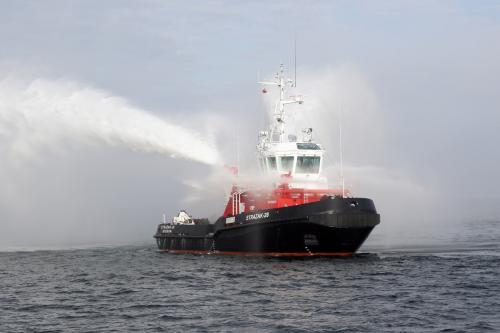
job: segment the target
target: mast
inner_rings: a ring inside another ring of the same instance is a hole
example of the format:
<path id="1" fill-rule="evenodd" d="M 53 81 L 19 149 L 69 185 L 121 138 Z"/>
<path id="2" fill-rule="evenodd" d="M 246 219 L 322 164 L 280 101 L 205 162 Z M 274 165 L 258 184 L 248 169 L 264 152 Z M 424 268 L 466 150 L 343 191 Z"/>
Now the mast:
<path id="1" fill-rule="evenodd" d="M 271 141 L 278 142 L 284 142 L 285 127 L 285 123 L 284 119 L 285 115 L 285 105 L 295 103 L 303 104 L 303 99 L 301 95 L 291 96 L 287 99 L 285 97 L 285 88 L 287 85 L 294 88 L 295 84 L 294 81 L 290 79 L 285 79 L 284 72 L 284 65 L 280 63 L 280 70 L 276 73 L 274 81 L 266 81 L 258 82 L 264 85 L 273 85 L 279 87 L 279 99 L 275 106 L 274 115 L 274 122 L 271 127 L 271 136 L 270 134 Z"/>

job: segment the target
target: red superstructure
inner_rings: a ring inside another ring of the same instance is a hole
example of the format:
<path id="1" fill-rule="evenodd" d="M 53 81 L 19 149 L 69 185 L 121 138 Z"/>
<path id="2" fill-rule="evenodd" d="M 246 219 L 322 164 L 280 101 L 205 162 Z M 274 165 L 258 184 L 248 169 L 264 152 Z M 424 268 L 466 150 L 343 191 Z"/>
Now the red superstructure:
<path id="1" fill-rule="evenodd" d="M 223 215 L 226 217 L 235 215 L 241 213 L 247 213 L 255 211 L 294 206 L 319 201 L 323 196 L 327 195 L 331 196 L 338 195 L 342 195 L 342 189 L 313 189 L 291 188 L 285 183 L 280 185 L 275 190 L 263 190 L 241 191 L 237 186 L 233 186 Z"/>

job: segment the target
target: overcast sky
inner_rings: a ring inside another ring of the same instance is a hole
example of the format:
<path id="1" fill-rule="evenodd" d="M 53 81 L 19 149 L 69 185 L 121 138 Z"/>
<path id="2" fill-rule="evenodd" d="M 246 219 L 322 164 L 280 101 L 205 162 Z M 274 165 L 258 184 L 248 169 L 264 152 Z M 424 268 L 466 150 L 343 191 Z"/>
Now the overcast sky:
<path id="1" fill-rule="evenodd" d="M 234 162 L 234 146 L 229 134 L 238 131 L 243 162 L 250 163 L 258 129 L 263 126 L 265 107 L 256 82 L 258 78 L 270 77 L 282 61 L 289 66 L 293 58 L 293 39 L 297 37 L 298 87 L 305 90 L 307 110 L 314 114 L 313 106 L 335 109 L 341 98 L 346 119 L 346 166 L 357 195 L 373 197 L 388 225 L 397 223 L 404 228 L 407 212 L 411 210 L 413 224 L 422 216 L 430 223 L 448 220 L 498 219 L 500 215 L 500 148 L 500 1 L 95 1 L 0 1 L 0 80 L 47 80 L 51 82 L 72 81 L 124 99 L 137 108 L 213 138 L 227 161 Z M 223 193 L 213 194 L 209 201 L 192 203 L 197 207 L 185 207 L 195 190 L 185 183 L 206 181 L 213 169 L 194 162 L 103 145 L 83 145 L 66 140 L 57 151 L 50 147 L 37 147 L 37 158 L 15 162 L 7 152 L 16 140 L 0 132 L 0 227 L 0 248 L 19 246 L 64 246 L 74 242 L 84 244 L 149 241 L 162 214 L 171 215 L 180 208 L 190 209 L 200 215 L 215 216 L 223 211 Z M 327 137 L 328 127 L 336 128 L 335 115 L 319 124 L 326 148 L 335 148 L 334 136 Z"/>

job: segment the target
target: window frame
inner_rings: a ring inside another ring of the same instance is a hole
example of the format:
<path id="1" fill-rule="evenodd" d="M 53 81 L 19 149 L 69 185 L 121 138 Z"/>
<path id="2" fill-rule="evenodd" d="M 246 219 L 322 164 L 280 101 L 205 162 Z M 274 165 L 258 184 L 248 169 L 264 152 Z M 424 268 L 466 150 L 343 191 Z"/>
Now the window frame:
<path id="1" fill-rule="evenodd" d="M 297 156 L 295 167 L 295 173 L 298 174 L 312 174 L 316 175 L 320 173 L 321 170 L 322 156 L 318 155 L 300 155 L 302 156 Z M 299 159 L 302 159 L 303 162 L 305 158 L 306 158 L 319 161 L 316 163 L 318 164 L 312 164 L 312 167 L 314 167 L 314 170 L 309 169 L 309 170 L 304 171 L 303 164 L 299 167 Z M 310 172 L 313 171 L 315 172 Z"/>
<path id="2" fill-rule="evenodd" d="M 279 161 L 278 164 L 278 168 L 280 173 L 294 173 L 295 169 L 296 161 L 296 156 L 294 155 L 279 155 L 277 161 Z M 290 168 L 287 170 L 285 170 L 283 166 L 282 161 L 283 158 L 291 158 L 291 168 Z"/>
<path id="3" fill-rule="evenodd" d="M 278 171 L 278 168 L 276 155 L 269 155 L 271 156 L 266 156 L 266 162 L 268 171 Z M 271 164 L 270 160 L 273 159 L 274 159 L 274 168 L 271 168 Z"/>

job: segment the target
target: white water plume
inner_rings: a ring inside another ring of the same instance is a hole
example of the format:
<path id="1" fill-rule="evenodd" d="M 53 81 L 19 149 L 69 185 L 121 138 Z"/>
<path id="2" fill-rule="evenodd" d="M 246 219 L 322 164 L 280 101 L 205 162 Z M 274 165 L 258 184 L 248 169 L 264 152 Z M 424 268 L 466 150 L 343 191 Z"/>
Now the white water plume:
<path id="1" fill-rule="evenodd" d="M 102 142 L 111 146 L 123 146 L 135 151 L 149 152 L 167 154 L 173 157 L 179 157 L 211 165 L 219 163 L 219 154 L 212 144 L 196 132 L 168 122 L 133 106 L 123 98 L 113 96 L 105 91 L 68 80 L 59 80 L 37 79 L 29 81 L 3 77 L 0 81 L 0 142 L 5 147 L 10 158 L 27 157 L 36 157 L 41 146 L 58 150 L 66 141 L 83 143 Z"/>

